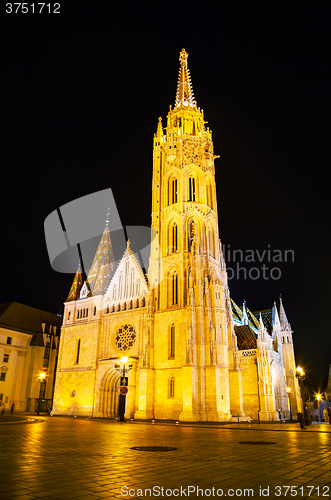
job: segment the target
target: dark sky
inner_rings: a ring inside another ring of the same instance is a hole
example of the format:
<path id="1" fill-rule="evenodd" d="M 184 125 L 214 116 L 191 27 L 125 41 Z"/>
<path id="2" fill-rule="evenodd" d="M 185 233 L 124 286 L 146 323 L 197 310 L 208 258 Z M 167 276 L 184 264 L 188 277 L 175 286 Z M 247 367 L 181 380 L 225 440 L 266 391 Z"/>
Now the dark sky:
<path id="1" fill-rule="evenodd" d="M 175 98 L 179 64 L 179 52 L 184 46 L 187 51 L 195 97 L 213 133 L 215 154 L 221 155 L 216 161 L 216 175 L 220 236 L 227 249 L 247 251 L 294 250 L 294 261 L 285 262 L 239 263 L 248 271 L 253 267 L 280 268 L 280 279 L 244 279 L 244 272 L 230 282 L 231 296 L 240 306 L 245 298 L 250 310 L 270 308 L 280 295 L 293 328 L 297 363 L 303 365 L 313 389 L 320 390 L 325 388 L 331 349 L 329 318 L 330 290 L 330 45 L 331 3 L 315 0 L 310 2 L 219 2 L 219 6 L 183 2 L 154 4 L 149 8 L 140 3 L 77 1 L 61 2 L 61 14 L 5 14 L 5 2 L 1 7 L 2 84 L 1 99 L 2 168 L 1 173 L 1 262 L 2 276 L 0 303 L 15 301 L 61 314 L 73 276 L 52 271 L 44 239 L 44 220 L 53 210 L 77 198 L 111 187 L 123 225 L 150 226 L 152 166 L 152 141 L 159 116 L 165 117 Z M 237 266 L 225 254 L 229 269 Z"/>

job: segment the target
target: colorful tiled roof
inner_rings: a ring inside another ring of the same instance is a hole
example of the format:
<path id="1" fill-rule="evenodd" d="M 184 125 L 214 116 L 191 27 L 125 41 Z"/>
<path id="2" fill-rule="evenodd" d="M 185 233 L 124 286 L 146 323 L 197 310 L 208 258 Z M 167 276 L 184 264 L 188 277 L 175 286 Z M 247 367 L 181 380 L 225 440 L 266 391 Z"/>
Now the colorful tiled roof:
<path id="1" fill-rule="evenodd" d="M 239 350 L 257 349 L 256 339 L 256 335 L 254 331 L 247 325 L 237 325 L 234 327 L 237 338 L 237 345 Z"/>
<path id="2" fill-rule="evenodd" d="M 271 334 L 272 326 L 272 309 L 268 309 L 266 310 L 256 311 L 252 313 L 256 316 L 255 317 L 259 318 L 260 312 L 261 314 L 263 323 L 265 326 L 269 334 L 270 332 Z"/>
<path id="3" fill-rule="evenodd" d="M 236 320 L 241 321 L 243 313 L 242 312 L 242 311 L 233 300 L 234 299 L 230 299 L 231 303 L 232 313 L 233 311 L 234 320 Z"/>
<path id="4" fill-rule="evenodd" d="M 253 327 L 258 329 L 259 327 L 259 320 L 246 306 L 246 310 L 250 323 Z"/>
<path id="5" fill-rule="evenodd" d="M 106 290 L 108 286 L 115 267 L 115 261 L 108 227 L 106 227 L 102 236 L 90 270 L 88 276 L 88 280 L 93 295 L 103 294 Z"/>
<path id="6" fill-rule="evenodd" d="M 82 287 L 83 283 L 83 280 L 81 266 L 79 263 L 79 266 L 75 276 L 68 296 L 65 302 L 76 300 L 79 298 L 80 291 Z"/>

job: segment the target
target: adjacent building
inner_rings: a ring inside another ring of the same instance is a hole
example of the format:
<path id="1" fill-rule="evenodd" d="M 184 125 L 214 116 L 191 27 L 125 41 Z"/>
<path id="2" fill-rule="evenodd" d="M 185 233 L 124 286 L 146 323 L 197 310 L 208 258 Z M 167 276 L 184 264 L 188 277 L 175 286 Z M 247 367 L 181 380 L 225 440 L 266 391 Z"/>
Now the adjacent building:
<path id="1" fill-rule="evenodd" d="M 14 302 L 0 305 L 0 402 L 7 411 L 14 405 L 14 412 L 36 412 L 39 404 L 40 411 L 47 411 L 52 405 L 55 373 L 59 341 L 60 327 L 63 319 L 56 315 Z"/>

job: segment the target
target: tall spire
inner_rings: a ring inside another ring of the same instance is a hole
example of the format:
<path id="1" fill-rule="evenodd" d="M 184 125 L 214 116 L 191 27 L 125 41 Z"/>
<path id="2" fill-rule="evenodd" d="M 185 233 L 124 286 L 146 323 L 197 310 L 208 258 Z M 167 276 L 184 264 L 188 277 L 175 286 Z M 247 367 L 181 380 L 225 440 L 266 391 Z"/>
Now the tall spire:
<path id="1" fill-rule="evenodd" d="M 106 217 L 106 227 L 103 233 L 90 270 L 88 275 L 88 279 L 93 295 L 103 294 L 107 288 L 109 284 L 111 276 L 115 268 L 115 261 L 111 241 L 108 225 L 109 221 L 110 212 L 109 208 Z"/>
<path id="2" fill-rule="evenodd" d="M 289 322 L 288 321 L 285 311 L 282 301 L 282 299 L 280 296 L 280 323 L 283 330 L 291 330 L 291 326 Z"/>
<path id="3" fill-rule="evenodd" d="M 187 66 L 188 53 L 183 49 L 181 50 L 179 59 L 181 66 L 180 66 L 178 82 L 176 97 L 175 106 L 177 108 L 183 106 L 187 106 L 194 107 L 195 103 L 193 91 L 190 74 L 189 70 Z"/>
<path id="4" fill-rule="evenodd" d="M 66 302 L 74 300 L 77 300 L 79 297 L 80 291 L 82 287 L 83 283 L 82 270 L 81 265 L 81 261 L 79 258 L 79 263 L 77 271 L 75 276 L 68 296 L 66 300 Z"/>

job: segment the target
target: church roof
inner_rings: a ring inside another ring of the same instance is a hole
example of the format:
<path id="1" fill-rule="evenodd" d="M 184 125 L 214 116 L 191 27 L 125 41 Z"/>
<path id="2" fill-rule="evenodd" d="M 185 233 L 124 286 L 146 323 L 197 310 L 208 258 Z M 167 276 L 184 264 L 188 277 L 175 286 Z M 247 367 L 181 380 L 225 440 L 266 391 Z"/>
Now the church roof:
<path id="1" fill-rule="evenodd" d="M 256 311 L 252 313 L 257 317 L 261 314 L 262 319 L 263 323 L 267 330 L 269 334 L 271 333 L 272 329 L 272 320 L 273 318 L 272 309 L 265 309 L 267 310 Z"/>
<path id="2" fill-rule="evenodd" d="M 255 333 L 250 326 L 246 325 L 237 325 L 234 327 L 237 338 L 237 345 L 239 350 L 256 349 L 257 346 L 256 341 L 256 335 Z"/>
<path id="3" fill-rule="evenodd" d="M 65 302 L 70 302 L 68 301 L 77 300 L 79 297 L 80 291 L 82 287 L 83 283 L 82 271 L 81 267 L 81 263 L 79 261 L 79 265 L 75 276 L 68 296 Z"/>
<path id="4" fill-rule="evenodd" d="M 242 322 L 243 320 L 243 307 L 239 307 L 231 298 L 231 304 L 233 315 L 234 320 L 238 322 Z M 254 329 L 258 329 L 259 327 L 259 321 L 257 318 L 247 307 L 245 307 L 247 316 L 249 322 L 249 326 L 253 328 Z"/>
<path id="5" fill-rule="evenodd" d="M 88 282 L 93 295 L 99 295 L 105 292 L 110 282 L 110 280 L 115 268 L 115 262 L 109 230 L 107 221 L 106 227 L 102 236 L 97 250 L 91 267 L 88 276 Z"/>
<path id="6" fill-rule="evenodd" d="M 183 48 L 180 54 L 179 60 L 181 64 L 179 72 L 178 82 L 177 89 L 175 107 L 177 108 L 182 106 L 186 106 L 195 107 L 195 103 L 193 89 L 189 70 L 187 66 L 188 53 Z"/>

